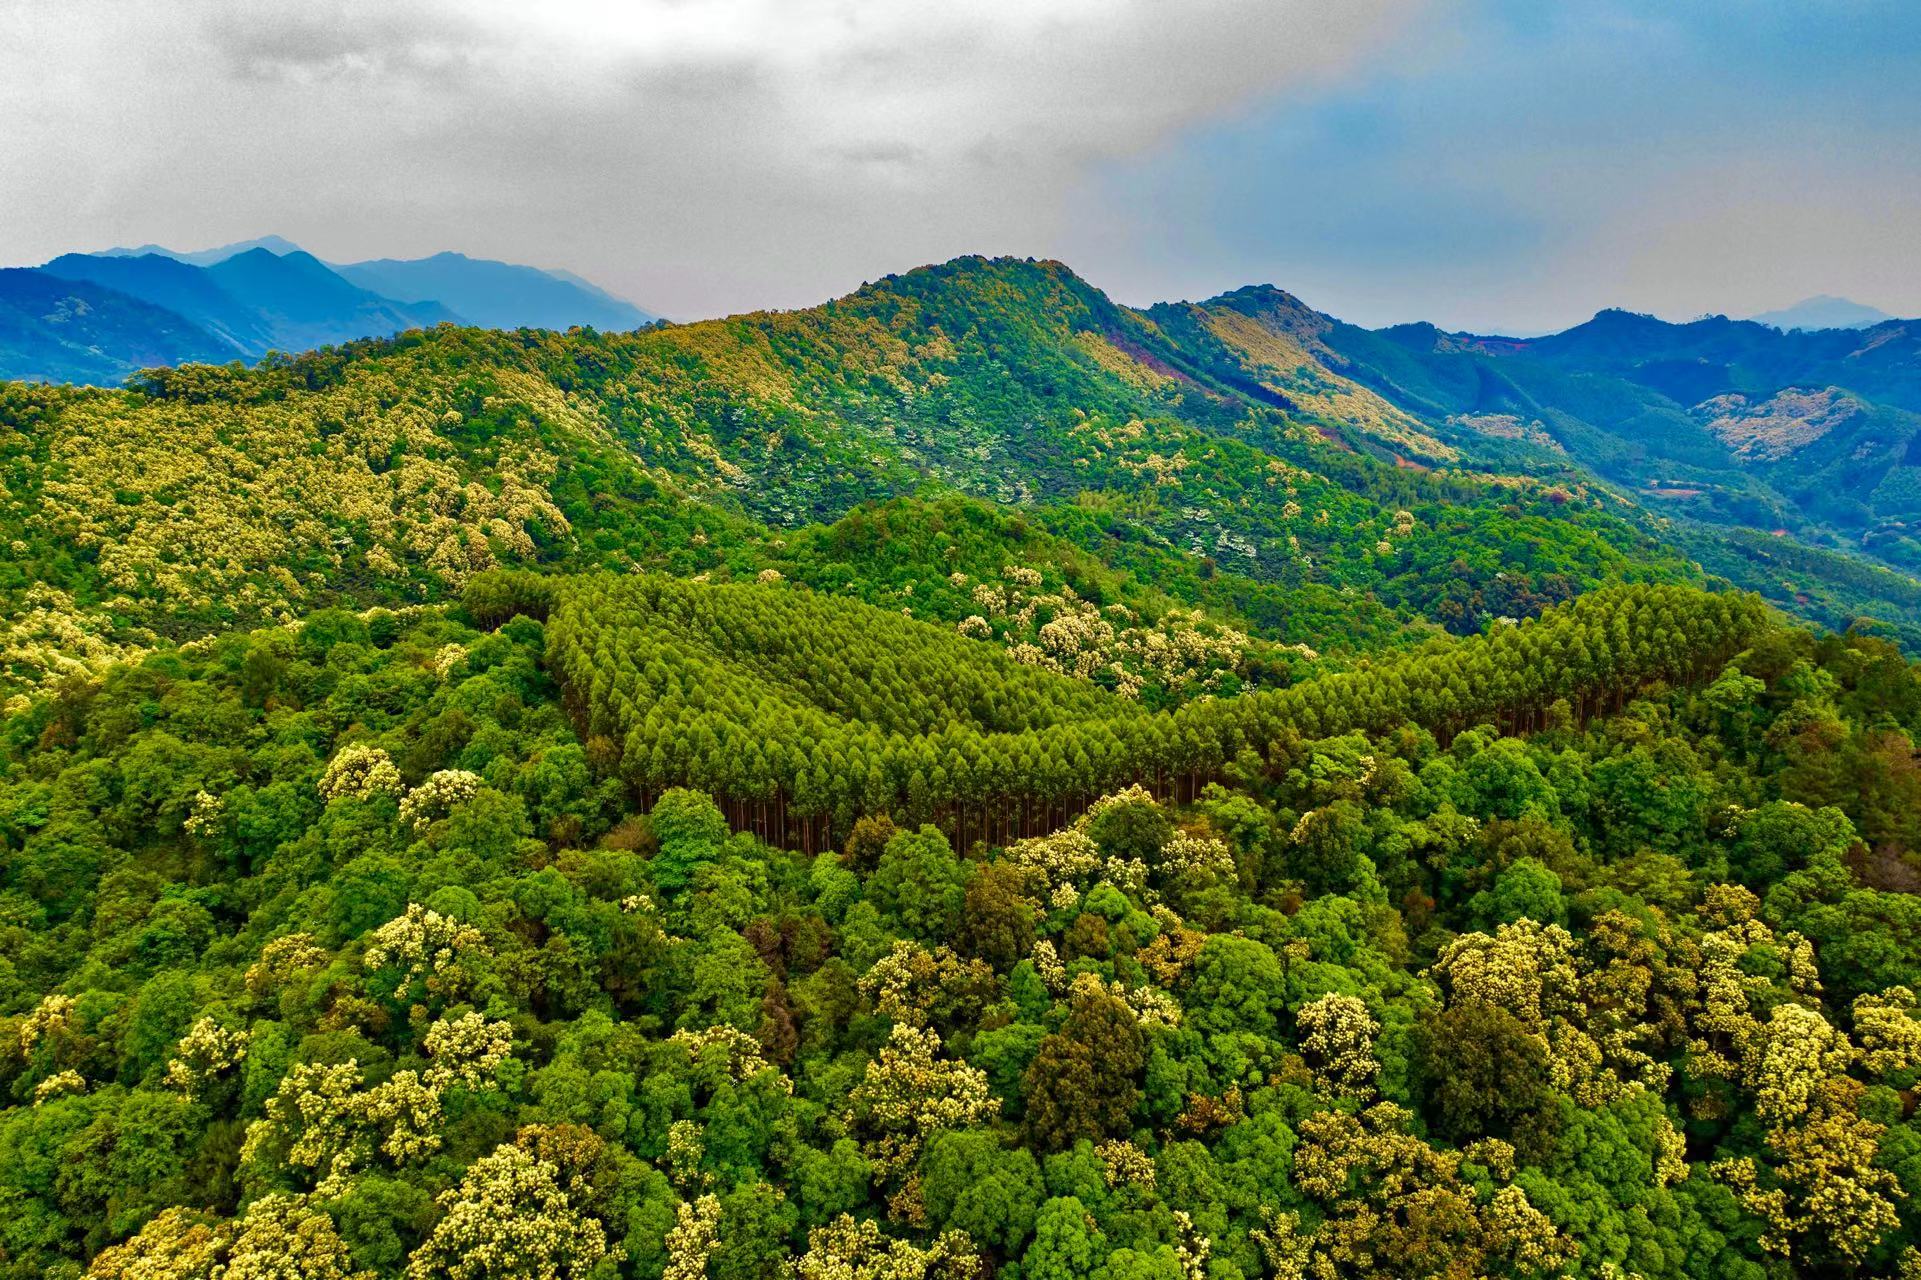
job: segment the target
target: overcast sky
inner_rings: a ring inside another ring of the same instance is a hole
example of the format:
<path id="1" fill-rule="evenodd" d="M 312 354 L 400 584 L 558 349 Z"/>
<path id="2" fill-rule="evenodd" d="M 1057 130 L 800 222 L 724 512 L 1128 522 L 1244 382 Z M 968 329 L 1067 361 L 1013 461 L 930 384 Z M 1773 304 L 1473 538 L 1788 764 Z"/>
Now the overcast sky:
<path id="1" fill-rule="evenodd" d="M 154 241 L 187 250 L 276 232 L 333 261 L 457 251 L 574 270 L 675 319 L 816 302 L 883 274 L 970 251 L 1058 257 L 1125 302 L 1204 296 L 1246 282 L 1274 282 L 1330 312 L 1370 325 L 1424 317 L 1454 328 L 1533 330 L 1564 326 L 1610 304 L 1681 318 L 1712 310 L 1744 315 L 1824 292 L 1921 315 L 1921 5 L 1911 0 L 564 0 L 303 0 L 298 4 L 241 0 L 0 0 L 0 263 L 32 264 L 64 251 Z"/>

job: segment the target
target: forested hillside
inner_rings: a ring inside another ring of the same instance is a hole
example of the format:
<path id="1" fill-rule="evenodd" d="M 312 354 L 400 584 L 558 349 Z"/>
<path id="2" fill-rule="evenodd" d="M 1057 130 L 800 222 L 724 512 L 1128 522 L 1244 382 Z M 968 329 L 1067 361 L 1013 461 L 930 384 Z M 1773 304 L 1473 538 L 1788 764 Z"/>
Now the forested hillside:
<path id="1" fill-rule="evenodd" d="M 124 392 L 17 386 L 0 389 L 0 522 L 15 551 L 0 589 L 10 610 L 0 652 L 16 682 L 224 626 L 292 616 L 329 603 L 396 604 L 443 598 L 475 571 L 499 564 L 837 576 L 860 538 L 837 524 L 868 502 L 964 494 L 1002 505 L 1005 519 L 968 522 L 993 545 L 970 549 L 984 570 L 1019 562 L 1026 543 L 1044 534 L 1050 555 L 1130 578 L 1276 640 L 1333 647 L 1379 642 L 1412 625 L 1473 632 L 1493 617 L 1521 617 L 1609 580 L 1700 580 L 1700 572 L 1643 528 L 1633 507 L 1583 485 L 1398 468 L 1354 445 L 1409 447 L 1405 422 L 1350 385 L 1338 396 L 1373 406 L 1357 425 L 1275 374 L 1253 383 L 1225 344 L 1193 359 L 1165 335 L 1174 325 L 1119 308 L 1054 264 L 968 260 L 878 284 L 821 309 L 605 336 L 436 330 L 240 367 L 153 370 Z M 942 577 L 967 567 L 939 561 L 890 570 L 899 606 L 940 608 Z"/>
<path id="2" fill-rule="evenodd" d="M 297 358 L 306 392 L 382 382 L 376 416 L 430 404 L 444 421 L 453 366 L 469 380 L 525 373 L 660 475 L 778 528 L 834 519 L 862 501 L 940 489 L 1023 506 L 1149 488 L 1166 511 L 1146 523 L 1161 537 L 1262 579 L 1308 580 L 1293 529 L 1245 508 L 1277 458 L 1397 509 L 1414 505 L 1410 475 L 1429 477 L 1426 498 L 1460 504 L 1468 481 L 1606 513 L 1782 607 L 1839 628 L 1871 616 L 1921 640 L 1914 602 L 1921 555 L 1910 527 L 1921 513 L 1921 351 L 1907 322 L 1793 333 L 1718 316 L 1680 325 L 1615 310 L 1561 333 L 1526 340 L 1445 332 L 1421 323 L 1373 331 L 1342 322 L 1269 285 L 1245 287 L 1202 302 L 1124 308 L 1056 262 L 967 258 L 884 278 L 820 307 L 618 334 L 420 335 Z M 637 326 L 643 315 L 562 275 L 451 256 L 332 269 L 282 241 L 224 258 L 155 252 L 65 256 L 11 281 L 21 354 L 0 353 L 0 374 L 111 383 L 136 366 L 264 355 L 434 321 L 436 280 L 481 323 Z M 1478 571 L 1446 609 L 1457 630 L 1516 611 Z M 286 356 L 272 354 L 262 375 L 214 393 L 201 372 L 195 394 L 281 402 Z M 1752 549 L 1760 536 L 1782 541 L 1782 555 L 1727 553 L 1724 539 Z M 1481 529 L 1473 537 L 1482 554 L 1513 555 L 1512 542 Z M 1355 531 L 1363 513 L 1329 511 L 1338 528 Z M 142 430 L 118 406 L 115 430 Z M 1541 584 L 1521 587 L 1523 613 Z"/>

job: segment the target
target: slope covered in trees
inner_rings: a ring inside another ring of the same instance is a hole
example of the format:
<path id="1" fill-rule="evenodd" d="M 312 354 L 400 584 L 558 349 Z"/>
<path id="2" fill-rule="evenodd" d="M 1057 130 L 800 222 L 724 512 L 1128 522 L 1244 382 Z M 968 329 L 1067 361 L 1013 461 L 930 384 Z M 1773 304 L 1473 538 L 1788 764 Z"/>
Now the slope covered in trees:
<path id="1" fill-rule="evenodd" d="M 444 598 L 474 572 L 498 564 L 804 575 L 803 550 L 839 555 L 855 538 L 790 532 L 839 522 L 871 501 L 912 502 L 961 493 L 994 503 L 1118 577 L 1180 585 L 1184 601 L 1281 643 L 1375 642 L 1412 623 L 1471 633 L 1492 617 L 1520 617 L 1609 580 L 1698 580 L 1698 570 L 1634 523 L 1634 509 L 1581 486 L 1407 471 L 1331 438 L 1354 432 L 1312 406 L 1231 377 L 1232 351 L 1216 342 L 1203 361 L 1165 335 L 1176 330 L 1116 306 L 1055 264 L 967 261 L 880 283 L 825 308 L 617 335 L 498 334 L 447 328 L 238 368 L 156 369 L 125 391 L 0 387 L 0 527 L 14 553 L 0 574 L 0 656 L 16 683 L 171 640 L 337 605 L 401 604 Z M 897 575 L 909 595 L 958 569 L 934 561 Z M 999 563 L 1017 562 L 1026 533 L 1012 526 Z"/>
<path id="2" fill-rule="evenodd" d="M 1910 534 L 1918 472 L 1909 457 L 1921 419 L 1921 360 L 1904 321 L 1853 332 L 1791 333 L 1717 318 L 1682 326 L 1612 311 L 1562 334 L 1527 341 L 1445 333 L 1423 324 L 1373 332 L 1340 322 L 1267 285 L 1141 310 L 1121 306 L 1056 262 L 967 258 L 884 278 L 823 306 L 623 333 L 421 334 L 302 358 L 300 378 L 239 379 L 223 393 L 316 427 L 321 437 L 411 408 L 470 415 L 445 383 L 457 370 L 483 382 L 527 376 L 634 455 L 648 473 L 777 528 L 832 521 L 864 501 L 941 489 L 1024 506 L 1090 493 L 1147 507 L 1154 535 L 1266 582 L 1347 578 L 1305 546 L 1304 530 L 1251 500 L 1273 461 L 1328 480 L 1366 505 L 1297 503 L 1311 521 L 1327 509 L 1343 560 L 1385 541 L 1397 511 L 1439 502 L 1478 509 L 1452 532 L 1468 571 L 1452 600 L 1433 582 L 1408 583 L 1393 607 L 1430 611 L 1460 631 L 1557 593 L 1552 570 L 1524 554 L 1506 571 L 1486 565 L 1518 550 L 1507 522 L 1486 516 L 1505 495 L 1560 563 L 1585 570 L 1607 546 L 1644 558 L 1651 544 L 1718 561 L 1739 586 L 1833 626 L 1870 614 L 1921 635 L 1902 596 L 1921 560 Z M 179 305 L 256 355 L 267 331 L 315 340 L 384 326 L 270 306 L 237 318 L 191 289 Z M 1746 556 L 1721 557 L 1690 522 L 1788 538 L 1813 569 L 1786 576 Z M 107 398 L 75 415 L 90 430 L 141 442 L 154 425 L 143 404 Z M 375 406 L 344 418 L 287 390 L 323 391 L 345 382 L 377 386 Z M 300 255 L 257 250 L 219 265 L 250 283 L 249 263 L 304 280 L 326 269 Z M 79 258 L 70 269 L 106 280 L 159 269 L 202 271 L 169 258 Z M 175 343 L 156 359 L 214 358 Z M 538 417 L 543 407 L 512 395 L 506 401 Z M 1890 581 L 1863 584 L 1877 559 Z M 195 377 L 196 395 L 214 394 L 214 380 Z"/>

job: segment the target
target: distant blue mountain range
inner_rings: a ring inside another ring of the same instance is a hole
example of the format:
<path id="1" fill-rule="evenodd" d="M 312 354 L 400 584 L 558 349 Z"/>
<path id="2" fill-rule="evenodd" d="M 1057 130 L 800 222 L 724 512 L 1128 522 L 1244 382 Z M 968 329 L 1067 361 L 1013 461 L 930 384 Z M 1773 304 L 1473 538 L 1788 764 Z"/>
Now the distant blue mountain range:
<path id="1" fill-rule="evenodd" d="M 529 327 L 555 329 L 584 325 L 611 331 L 631 330 L 651 322 L 655 317 L 577 277 L 514 264 L 470 258 L 459 253 L 446 252 L 418 260 L 381 259 L 334 267 L 341 276 L 369 291 L 406 303 L 438 302 L 450 308 L 470 323 L 493 328 Z"/>
<path id="2" fill-rule="evenodd" d="M 0 379 L 116 383 L 142 367 L 198 361 L 254 361 L 272 350 L 299 351 L 449 322 L 496 328 L 567 328 L 582 324 L 609 331 L 639 328 L 656 317 L 571 274 L 445 253 L 423 259 L 327 264 L 283 238 L 270 236 L 204 251 L 180 252 L 154 245 L 61 255 L 41 267 L 0 271 Z"/>
<path id="3" fill-rule="evenodd" d="M 301 252 L 301 247 L 278 235 L 269 235 L 253 239 L 193 252 L 177 251 L 152 243 L 135 248 L 119 247 L 103 251 L 94 256 L 117 257 L 156 256 L 170 258 L 192 265 L 209 266 L 252 249 L 265 249 L 276 255 Z"/>

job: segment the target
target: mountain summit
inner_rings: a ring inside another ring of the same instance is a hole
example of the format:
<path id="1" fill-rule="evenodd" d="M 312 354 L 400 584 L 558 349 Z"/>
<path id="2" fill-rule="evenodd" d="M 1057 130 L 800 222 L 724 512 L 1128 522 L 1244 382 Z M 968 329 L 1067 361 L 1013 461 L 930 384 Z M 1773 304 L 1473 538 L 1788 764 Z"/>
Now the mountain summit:
<path id="1" fill-rule="evenodd" d="M 1762 313 L 1751 318 L 1755 321 L 1784 331 L 1867 328 L 1894 318 L 1881 310 L 1846 298 L 1823 294 L 1805 299 L 1789 307 Z"/>

